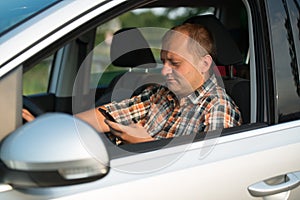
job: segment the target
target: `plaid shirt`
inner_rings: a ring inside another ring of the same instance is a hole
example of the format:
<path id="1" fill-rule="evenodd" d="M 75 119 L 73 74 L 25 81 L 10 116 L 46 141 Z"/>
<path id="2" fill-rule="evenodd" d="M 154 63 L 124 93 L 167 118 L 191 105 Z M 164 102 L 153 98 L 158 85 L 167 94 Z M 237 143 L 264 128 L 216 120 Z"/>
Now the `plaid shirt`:
<path id="1" fill-rule="evenodd" d="M 217 85 L 217 81 L 214 75 L 202 85 L 202 86 L 187 97 L 183 98 L 179 102 L 175 95 L 166 86 L 153 86 L 146 89 L 139 95 L 122 101 L 118 103 L 113 102 L 104 106 L 116 120 L 118 122 L 124 125 L 128 125 L 138 121 L 148 132 L 151 136 L 157 139 L 162 138 L 166 138 L 200 132 L 232 127 L 237 125 L 241 125 L 242 119 L 238 108 L 230 97 L 226 93 L 224 89 Z"/>

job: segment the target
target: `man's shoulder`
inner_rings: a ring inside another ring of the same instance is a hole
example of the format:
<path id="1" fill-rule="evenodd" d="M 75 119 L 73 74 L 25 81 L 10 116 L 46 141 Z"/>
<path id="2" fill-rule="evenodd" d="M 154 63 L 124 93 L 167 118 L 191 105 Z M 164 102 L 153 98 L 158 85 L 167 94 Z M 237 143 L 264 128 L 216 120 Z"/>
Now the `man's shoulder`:
<path id="1" fill-rule="evenodd" d="M 211 104 L 218 105 L 230 104 L 234 103 L 231 97 L 226 93 L 225 89 L 219 86 L 216 86 L 209 91 L 208 90 L 204 96 L 203 96 L 199 102 L 200 104 L 202 101 L 206 101 Z"/>

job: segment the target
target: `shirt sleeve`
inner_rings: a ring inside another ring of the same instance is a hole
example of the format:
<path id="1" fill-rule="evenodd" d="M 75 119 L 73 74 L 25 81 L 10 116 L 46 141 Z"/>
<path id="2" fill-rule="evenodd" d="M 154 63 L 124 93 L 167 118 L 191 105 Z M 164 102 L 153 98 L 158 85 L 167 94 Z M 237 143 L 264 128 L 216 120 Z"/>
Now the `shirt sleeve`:
<path id="1" fill-rule="evenodd" d="M 241 125 L 242 121 L 240 112 L 235 104 L 230 101 L 222 99 L 215 99 L 215 101 L 219 101 L 210 107 L 212 108 L 208 110 L 208 111 L 205 117 L 205 122 L 206 126 L 205 131 L 209 131 L 214 130 L 227 128 Z"/>
<path id="2" fill-rule="evenodd" d="M 104 105 L 104 106 L 108 111 L 115 119 L 118 123 L 120 123 L 124 125 L 128 125 L 140 120 L 146 116 L 150 108 L 151 100 L 151 96 L 155 94 L 154 93 L 156 89 L 154 86 L 153 86 L 146 89 L 140 94 L 129 99 L 126 99 L 120 102 L 112 102 L 108 104 Z"/>

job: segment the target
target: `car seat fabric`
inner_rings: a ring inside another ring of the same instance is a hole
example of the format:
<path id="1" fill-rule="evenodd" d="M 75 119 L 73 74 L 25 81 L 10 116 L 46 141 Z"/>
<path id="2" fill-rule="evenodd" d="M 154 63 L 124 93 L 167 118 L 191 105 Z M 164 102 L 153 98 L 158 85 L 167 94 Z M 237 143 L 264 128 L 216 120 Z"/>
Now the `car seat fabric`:
<path id="1" fill-rule="evenodd" d="M 140 31 L 136 28 L 124 28 L 114 33 L 111 44 L 110 53 L 111 63 L 116 66 L 121 67 L 137 67 L 152 68 L 156 67 L 156 62 L 148 43 L 143 36 Z"/>
<path id="2" fill-rule="evenodd" d="M 231 93 L 231 97 L 235 100 L 235 102 L 239 107 L 240 111 L 241 109 L 242 120 L 243 118 L 243 123 L 250 123 L 250 81 L 246 79 L 245 79 L 237 81 L 234 85 L 233 85 Z"/>
<path id="3" fill-rule="evenodd" d="M 203 15 L 201 16 L 195 16 L 188 19 L 183 23 L 185 23 L 200 24 L 208 29 L 211 33 L 213 37 L 215 43 L 216 49 L 216 59 L 215 61 L 216 65 L 226 66 L 236 64 L 242 63 L 243 59 L 241 53 L 229 32 L 227 30 L 219 20 L 213 15 Z"/>

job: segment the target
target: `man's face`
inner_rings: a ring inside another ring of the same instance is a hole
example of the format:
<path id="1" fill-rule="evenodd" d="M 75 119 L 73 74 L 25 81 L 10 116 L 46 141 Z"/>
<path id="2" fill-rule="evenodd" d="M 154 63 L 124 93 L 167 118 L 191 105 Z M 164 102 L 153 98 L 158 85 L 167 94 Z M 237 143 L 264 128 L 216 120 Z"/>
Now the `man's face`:
<path id="1" fill-rule="evenodd" d="M 169 41 L 167 45 L 165 46 L 161 52 L 161 59 L 163 63 L 164 67 L 162 69 L 162 75 L 166 77 L 166 81 L 167 87 L 179 97 L 183 97 L 188 95 L 198 88 L 203 84 L 203 77 L 199 69 L 201 68 L 201 60 L 197 57 L 196 59 L 188 49 L 188 41 L 187 36 L 180 36 L 178 37 L 172 37 Z"/>

